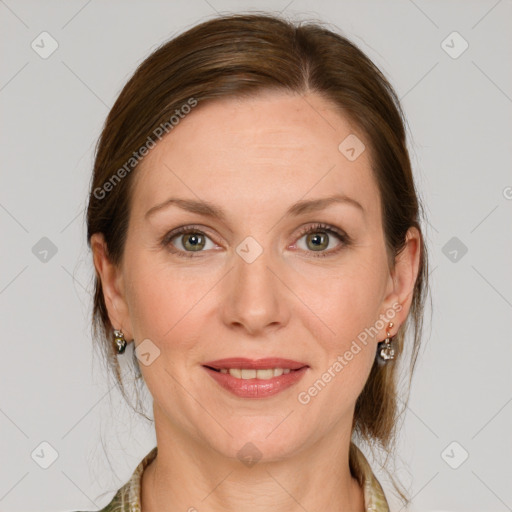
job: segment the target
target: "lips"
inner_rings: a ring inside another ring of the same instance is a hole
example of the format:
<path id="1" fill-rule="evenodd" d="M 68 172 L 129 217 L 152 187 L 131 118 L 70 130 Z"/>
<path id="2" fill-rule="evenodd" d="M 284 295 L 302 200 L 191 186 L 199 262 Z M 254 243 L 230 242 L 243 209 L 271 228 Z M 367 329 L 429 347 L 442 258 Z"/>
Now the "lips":
<path id="1" fill-rule="evenodd" d="M 204 363 L 203 366 L 211 368 L 215 370 L 228 369 L 261 369 L 280 368 L 293 370 L 297 370 L 309 366 L 307 363 L 281 358 L 266 358 L 254 360 L 240 357 L 233 358 L 228 358 L 211 361 Z"/>
<path id="2" fill-rule="evenodd" d="M 234 370 L 223 371 L 215 370 L 208 366 L 203 366 L 206 373 L 221 387 L 236 397 L 246 399 L 258 399 L 269 398 L 281 393 L 297 384 L 305 375 L 309 370 L 309 366 L 303 366 L 302 368 L 294 370 L 293 369 L 283 370 L 288 372 L 268 379 L 248 378 L 250 379 L 238 378 L 229 373 Z M 298 363 L 287 360 L 289 364 L 295 365 Z M 268 364 L 269 361 L 276 361 L 276 359 L 271 360 L 267 359 L 264 364 Z M 236 362 L 240 365 L 241 359 L 237 357 Z M 285 360 L 281 359 L 277 359 L 282 365 Z M 242 369 L 242 371 L 249 371 L 252 369 Z M 260 360 L 255 362 L 259 364 Z M 217 361 L 212 363 L 218 364 Z"/>

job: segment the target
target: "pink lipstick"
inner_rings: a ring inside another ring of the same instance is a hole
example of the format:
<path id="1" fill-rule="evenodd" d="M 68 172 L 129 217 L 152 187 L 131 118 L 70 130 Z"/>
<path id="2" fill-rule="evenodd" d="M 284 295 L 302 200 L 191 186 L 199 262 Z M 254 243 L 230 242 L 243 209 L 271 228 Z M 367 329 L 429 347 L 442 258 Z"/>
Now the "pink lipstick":
<path id="1" fill-rule="evenodd" d="M 280 358 L 267 358 L 255 360 L 238 357 L 207 362 L 203 366 L 210 376 L 221 386 L 235 395 L 242 398 L 264 398 L 272 396 L 281 392 L 297 383 L 304 375 L 309 367 L 306 363 Z"/>

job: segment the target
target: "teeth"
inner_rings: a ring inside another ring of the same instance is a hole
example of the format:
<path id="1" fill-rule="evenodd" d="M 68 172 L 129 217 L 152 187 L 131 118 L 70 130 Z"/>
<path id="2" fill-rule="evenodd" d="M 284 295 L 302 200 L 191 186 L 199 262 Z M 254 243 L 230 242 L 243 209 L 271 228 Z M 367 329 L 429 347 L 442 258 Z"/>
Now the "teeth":
<path id="1" fill-rule="evenodd" d="M 232 376 L 236 378 L 243 379 L 255 379 L 267 380 L 277 376 L 290 373 L 290 369 L 277 368 L 273 369 L 228 369 L 220 369 L 221 373 L 227 374 L 228 373 Z"/>

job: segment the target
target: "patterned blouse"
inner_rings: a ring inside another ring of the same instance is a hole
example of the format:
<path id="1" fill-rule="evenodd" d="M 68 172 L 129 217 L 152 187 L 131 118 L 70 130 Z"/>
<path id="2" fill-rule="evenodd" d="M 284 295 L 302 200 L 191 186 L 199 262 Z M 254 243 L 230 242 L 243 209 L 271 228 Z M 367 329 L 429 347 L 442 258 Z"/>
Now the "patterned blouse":
<path id="1" fill-rule="evenodd" d="M 379 482 L 373 473 L 369 464 L 361 450 L 351 441 L 350 450 L 350 458 L 352 470 L 357 477 L 363 488 L 364 498 L 365 512 L 389 512 L 389 507 L 382 488 Z M 141 490 L 141 482 L 142 474 L 145 468 L 157 456 L 157 447 L 154 447 L 141 461 L 126 484 L 119 489 L 109 504 L 98 512 L 141 512 L 140 496 Z"/>

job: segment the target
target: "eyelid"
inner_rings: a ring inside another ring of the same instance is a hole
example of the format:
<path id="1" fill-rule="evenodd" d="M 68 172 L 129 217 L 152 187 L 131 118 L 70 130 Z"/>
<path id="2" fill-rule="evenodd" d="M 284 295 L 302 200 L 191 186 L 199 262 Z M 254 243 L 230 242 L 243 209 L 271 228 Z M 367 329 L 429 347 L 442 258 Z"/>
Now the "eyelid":
<path id="1" fill-rule="evenodd" d="M 350 237 L 342 230 L 332 225 L 320 222 L 314 222 L 301 229 L 298 236 L 299 238 L 308 233 L 311 232 L 321 231 L 333 233 L 340 238 L 350 240 Z"/>

